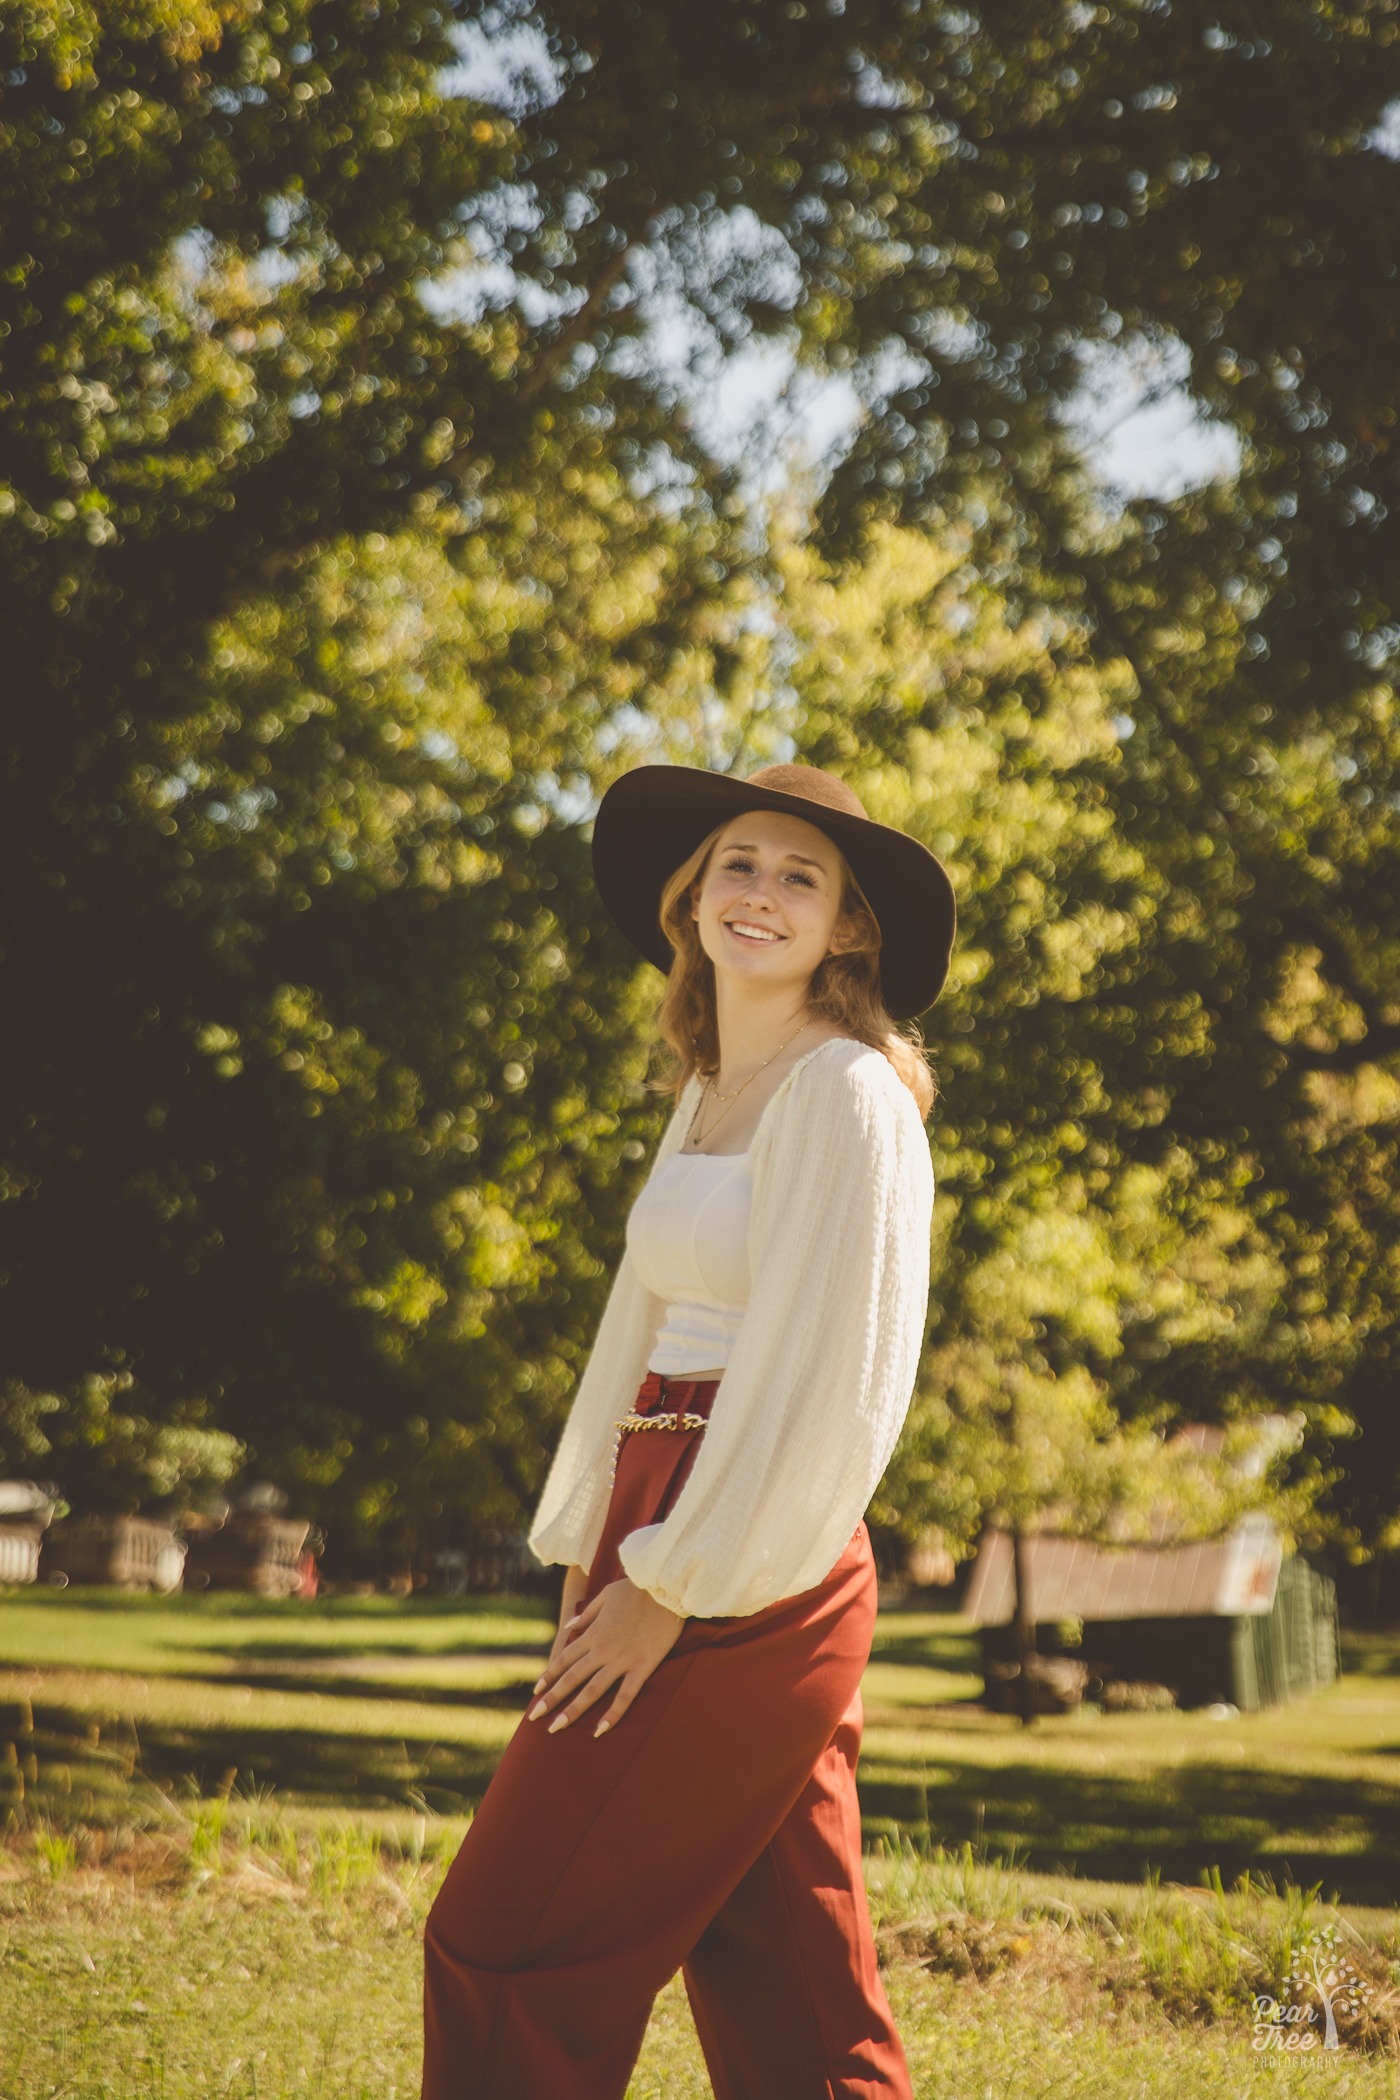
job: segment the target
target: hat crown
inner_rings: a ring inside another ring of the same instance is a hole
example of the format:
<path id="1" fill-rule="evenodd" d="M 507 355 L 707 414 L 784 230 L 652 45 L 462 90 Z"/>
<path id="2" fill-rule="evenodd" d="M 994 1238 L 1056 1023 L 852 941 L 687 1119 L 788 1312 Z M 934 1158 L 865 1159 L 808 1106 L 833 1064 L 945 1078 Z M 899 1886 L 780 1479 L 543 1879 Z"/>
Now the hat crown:
<path id="1" fill-rule="evenodd" d="M 765 766 L 746 777 L 748 784 L 808 800 L 824 808 L 863 818 L 868 818 L 862 801 L 847 783 L 822 769 L 802 764 L 782 763 Z"/>

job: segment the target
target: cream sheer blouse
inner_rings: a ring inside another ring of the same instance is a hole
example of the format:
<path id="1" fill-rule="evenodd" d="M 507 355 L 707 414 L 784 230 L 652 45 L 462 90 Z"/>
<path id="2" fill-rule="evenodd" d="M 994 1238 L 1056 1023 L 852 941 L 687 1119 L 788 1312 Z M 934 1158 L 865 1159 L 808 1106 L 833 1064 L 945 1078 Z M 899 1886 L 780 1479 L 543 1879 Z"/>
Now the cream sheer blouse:
<path id="1" fill-rule="evenodd" d="M 702 1617 L 746 1615 L 819 1583 L 840 1557 L 890 1460 L 907 1412 L 924 1337 L 929 1281 L 933 1177 L 927 1135 L 914 1100 L 881 1051 L 836 1037 L 799 1059 L 766 1106 L 751 1147 L 753 1183 L 748 1242 L 751 1291 L 690 1476 L 665 1521 L 632 1531 L 619 1554 L 627 1576 L 676 1613 Z M 543 1490 L 528 1539 L 538 1560 L 590 1566 L 611 1495 L 615 1423 L 632 1405 L 667 1309 L 625 1251 Z M 681 1145 L 700 1096 L 699 1080 L 689 1080 L 658 1147 L 652 1175 Z"/>

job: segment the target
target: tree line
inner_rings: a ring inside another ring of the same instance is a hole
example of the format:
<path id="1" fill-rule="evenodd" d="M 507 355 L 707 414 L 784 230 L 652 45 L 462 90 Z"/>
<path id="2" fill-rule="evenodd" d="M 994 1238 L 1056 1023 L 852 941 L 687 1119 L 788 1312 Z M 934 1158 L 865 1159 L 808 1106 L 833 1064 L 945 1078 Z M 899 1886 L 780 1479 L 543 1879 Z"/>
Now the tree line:
<path id="1" fill-rule="evenodd" d="M 445 0 L 42 1 L 0 11 L 0 568 L 9 672 L 0 760 L 6 1080 L 0 1095 L 0 1463 L 53 1476 L 86 1507 L 198 1495 L 250 1468 L 279 1480 L 342 1550 L 409 1554 L 517 1524 L 541 1481 L 665 1107 L 645 1091 L 657 982 L 604 923 L 587 880 L 587 812 L 617 771 L 651 757 L 744 769 L 789 752 L 847 774 L 874 814 L 926 838 L 955 874 L 962 931 L 949 992 L 923 1021 L 943 1091 L 931 1132 L 940 1193 L 928 1346 L 906 1437 L 871 1517 L 888 1553 L 935 1532 L 964 1553 L 985 1519 L 1102 1501 L 1184 1422 L 1280 1424 L 1268 1480 L 1293 1534 L 1378 1572 L 1400 1522 L 1397 895 L 1396 163 L 1387 127 L 1400 87 L 1394 4 L 1211 6 L 953 8 L 872 0 L 445 5 Z M 1088 472 L 1071 414 L 1089 354 L 1175 345 L 1200 412 L 1237 434 L 1238 470 L 1179 497 L 1113 502 Z M 805 379 L 840 377 L 857 409 L 838 455 L 765 479 L 718 455 L 657 337 L 663 307 L 717 360 L 767 342 Z"/>

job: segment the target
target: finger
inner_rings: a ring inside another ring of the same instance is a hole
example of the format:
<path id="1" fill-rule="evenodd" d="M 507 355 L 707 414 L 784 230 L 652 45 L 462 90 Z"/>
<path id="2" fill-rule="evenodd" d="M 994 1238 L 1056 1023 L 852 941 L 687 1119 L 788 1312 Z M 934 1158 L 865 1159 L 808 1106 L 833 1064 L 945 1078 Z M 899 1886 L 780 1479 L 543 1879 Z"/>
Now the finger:
<path id="1" fill-rule="evenodd" d="M 556 1630 L 548 1647 L 545 1667 L 554 1662 L 567 1644 L 569 1634 L 565 1624 L 561 1624 Z"/>
<path id="2" fill-rule="evenodd" d="M 536 1698 L 558 1679 L 561 1668 L 565 1668 L 579 1653 L 576 1644 L 594 1625 L 601 1611 L 604 1592 L 600 1593 L 563 1623 L 557 1632 L 545 1667 L 532 1689 L 532 1697 Z"/>
<path id="3" fill-rule="evenodd" d="M 615 1682 L 618 1674 L 618 1665 L 600 1664 L 572 1698 L 567 1705 L 562 1707 L 550 1723 L 548 1732 L 553 1733 L 568 1726 L 603 1698 Z"/>
<path id="4" fill-rule="evenodd" d="M 555 1672 L 547 1690 L 530 1709 L 528 1718 L 533 1720 L 556 1707 L 572 1693 L 588 1674 L 599 1666 L 596 1657 L 576 1655 L 570 1663 L 565 1657 Z"/>
<path id="5" fill-rule="evenodd" d="M 616 1726 L 629 1709 L 635 1697 L 650 1673 L 646 1671 L 633 1671 L 624 1677 L 609 1708 L 594 1730 L 595 1737 L 599 1736 Z"/>
<path id="6" fill-rule="evenodd" d="M 560 1674 L 578 1659 L 578 1651 L 569 1652 L 569 1642 L 561 1637 L 552 1649 L 540 1676 L 532 1687 L 532 1697 L 536 1697 L 557 1681 Z"/>
<path id="7" fill-rule="evenodd" d="M 548 1675 L 544 1691 L 529 1710 L 529 1719 L 537 1720 L 565 1701 L 598 1664 L 597 1655 L 564 1655 Z"/>
<path id="8" fill-rule="evenodd" d="M 578 1628 L 571 1625 L 563 1629 L 559 1646 L 546 1665 L 542 1676 L 557 1678 L 561 1668 L 567 1668 L 571 1662 L 575 1662 L 586 1649 L 596 1645 L 596 1636 L 592 1627 Z"/>
<path id="9" fill-rule="evenodd" d="M 569 1649 L 581 1634 L 585 1634 L 598 1615 L 599 1595 L 559 1627 L 550 1650 L 550 1658 L 535 1681 L 532 1697 L 536 1698 L 558 1674 L 558 1664 L 562 1658 L 566 1668 Z"/>

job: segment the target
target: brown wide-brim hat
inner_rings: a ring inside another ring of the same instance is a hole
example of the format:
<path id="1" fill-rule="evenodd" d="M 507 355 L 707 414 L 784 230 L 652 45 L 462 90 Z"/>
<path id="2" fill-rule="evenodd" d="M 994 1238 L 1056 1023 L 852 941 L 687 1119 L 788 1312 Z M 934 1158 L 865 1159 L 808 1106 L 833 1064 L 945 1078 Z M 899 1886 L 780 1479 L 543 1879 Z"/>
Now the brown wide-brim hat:
<path id="1" fill-rule="evenodd" d="M 675 954 L 660 924 L 660 897 L 666 880 L 712 830 L 747 809 L 768 809 L 802 818 L 828 834 L 845 856 L 879 923 L 881 989 L 886 1007 L 895 1020 L 909 1019 L 933 1005 L 946 980 L 956 926 L 955 898 L 950 878 L 939 860 L 913 836 L 870 819 L 856 793 L 836 775 L 804 764 L 767 765 L 746 779 L 687 766 L 649 763 L 620 776 L 602 796 L 592 832 L 592 863 L 598 891 L 610 915 L 641 955 L 668 974 Z"/>

